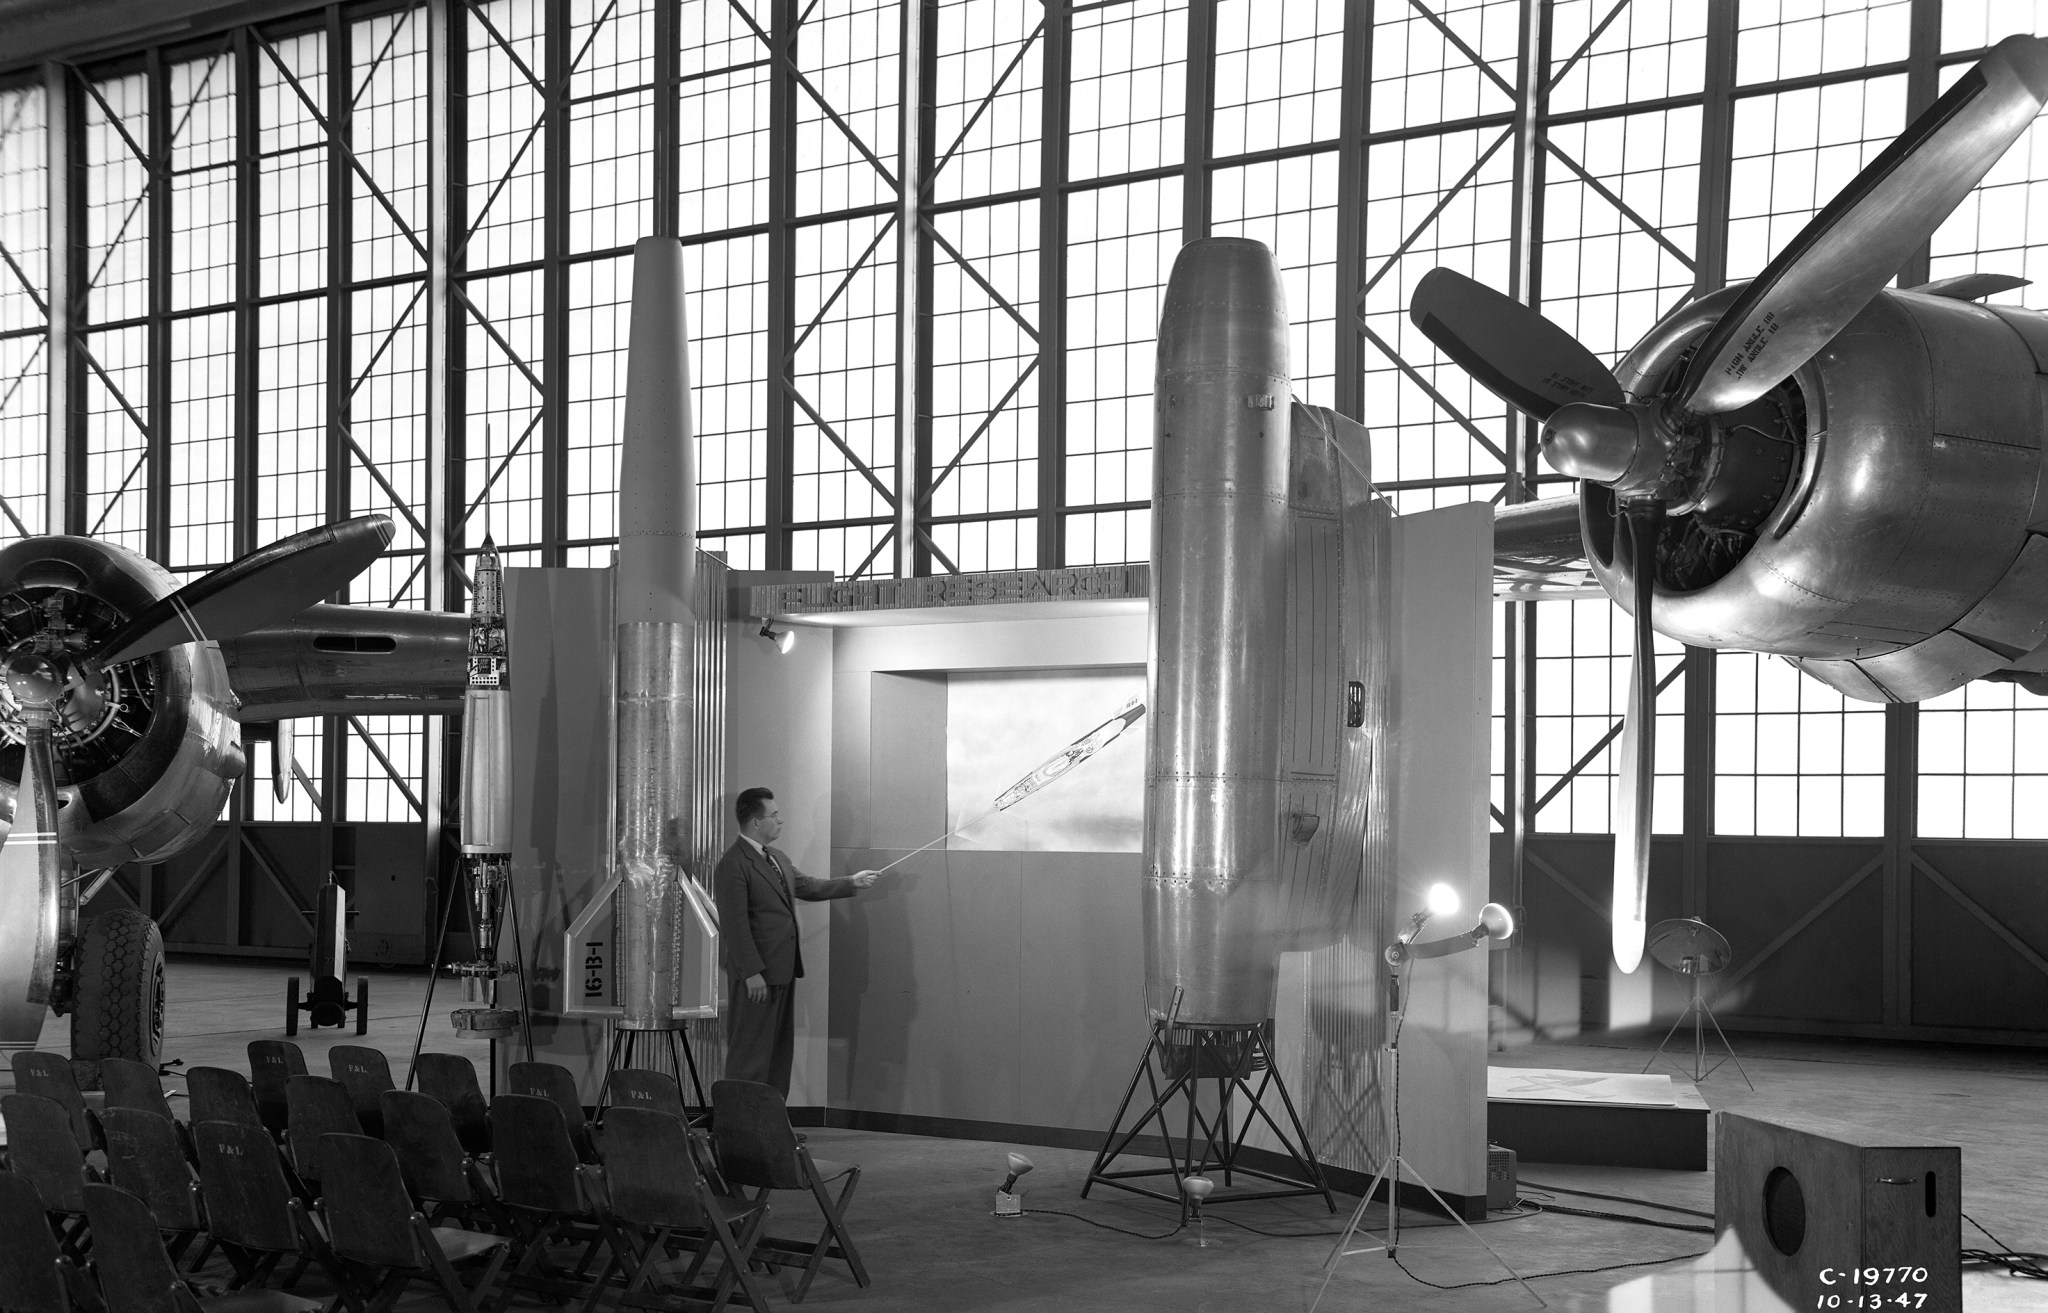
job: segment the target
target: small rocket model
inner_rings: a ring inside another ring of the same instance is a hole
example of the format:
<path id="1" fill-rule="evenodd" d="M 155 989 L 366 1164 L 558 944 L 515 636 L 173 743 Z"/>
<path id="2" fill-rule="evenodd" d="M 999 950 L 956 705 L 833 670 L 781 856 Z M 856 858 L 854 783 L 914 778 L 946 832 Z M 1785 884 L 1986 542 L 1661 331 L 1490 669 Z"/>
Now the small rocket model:
<path id="1" fill-rule="evenodd" d="M 468 913 L 475 958 L 451 965 L 451 971 L 464 980 L 464 1006 L 451 1014 L 455 1030 L 482 1038 L 509 1038 L 520 1026 L 520 1012 L 498 1005 L 499 981 L 517 968 L 496 958 L 503 916 L 509 894 L 511 826 L 509 791 L 511 775 L 509 673 L 500 561 L 489 534 L 476 561 L 468 637 L 468 686 L 465 690 L 460 845 L 468 887 Z"/>

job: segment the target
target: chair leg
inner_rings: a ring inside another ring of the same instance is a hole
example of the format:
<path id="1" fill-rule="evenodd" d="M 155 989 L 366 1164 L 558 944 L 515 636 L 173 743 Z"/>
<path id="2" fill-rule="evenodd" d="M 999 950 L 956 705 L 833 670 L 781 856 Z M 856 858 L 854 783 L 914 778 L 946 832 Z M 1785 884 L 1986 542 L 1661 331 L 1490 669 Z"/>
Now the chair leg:
<path id="1" fill-rule="evenodd" d="M 858 1185 L 860 1170 L 857 1166 L 850 1169 L 847 1181 L 835 1200 L 823 1181 L 813 1173 L 806 1173 L 812 1193 L 824 1216 L 825 1226 L 811 1255 L 791 1302 L 800 1302 L 826 1257 L 846 1260 L 858 1287 L 865 1288 L 871 1283 L 868 1273 L 844 1222 L 844 1213 Z"/>
<path id="2" fill-rule="evenodd" d="M 713 1313 L 719 1313 L 731 1297 L 735 1285 L 745 1294 L 749 1307 L 757 1313 L 767 1313 L 768 1305 L 749 1268 L 748 1260 L 767 1212 L 766 1205 L 757 1208 L 736 1237 L 710 1200 L 705 1199 L 705 1209 L 710 1239 L 716 1242 L 726 1262 L 711 1304 Z"/>

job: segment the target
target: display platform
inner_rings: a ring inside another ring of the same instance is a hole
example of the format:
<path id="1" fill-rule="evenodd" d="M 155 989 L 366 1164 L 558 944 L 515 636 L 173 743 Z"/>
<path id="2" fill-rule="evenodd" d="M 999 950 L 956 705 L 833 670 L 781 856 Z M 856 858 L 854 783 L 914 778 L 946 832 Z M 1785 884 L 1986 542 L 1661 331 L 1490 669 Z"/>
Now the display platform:
<path id="1" fill-rule="evenodd" d="M 1708 1104 L 1693 1086 L 1660 1074 L 1643 1075 L 1489 1066 L 1488 1075 L 1487 1133 L 1490 1142 L 1515 1150 L 1520 1161 L 1704 1171 L 1708 1169 Z"/>

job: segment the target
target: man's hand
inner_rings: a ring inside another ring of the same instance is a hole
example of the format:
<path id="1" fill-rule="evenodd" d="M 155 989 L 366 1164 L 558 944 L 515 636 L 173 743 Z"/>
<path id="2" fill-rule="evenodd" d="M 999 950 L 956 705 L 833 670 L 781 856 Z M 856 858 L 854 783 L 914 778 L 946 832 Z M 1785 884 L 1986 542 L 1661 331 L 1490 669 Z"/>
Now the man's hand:
<path id="1" fill-rule="evenodd" d="M 869 869 L 857 872 L 848 878 L 857 889 L 865 889 L 874 885 L 879 879 L 880 872 Z"/>
<path id="2" fill-rule="evenodd" d="M 767 1001 L 769 994 L 769 988 L 764 976 L 758 973 L 744 979 L 744 984 L 750 1002 L 761 1003 Z"/>

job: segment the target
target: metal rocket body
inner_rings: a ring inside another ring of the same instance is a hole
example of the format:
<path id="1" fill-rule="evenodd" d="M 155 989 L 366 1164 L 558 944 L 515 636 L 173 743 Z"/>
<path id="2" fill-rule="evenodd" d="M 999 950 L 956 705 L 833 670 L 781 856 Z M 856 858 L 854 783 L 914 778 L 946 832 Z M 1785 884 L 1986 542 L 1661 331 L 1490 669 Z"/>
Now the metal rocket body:
<path id="1" fill-rule="evenodd" d="M 452 972 L 464 980 L 464 1003 L 451 1017 L 457 1031 L 492 1038 L 507 1038 L 519 1025 L 520 1013 L 498 1006 L 498 983 L 515 968 L 498 960 L 497 951 L 509 896 L 511 837 L 510 785 L 512 776 L 509 666 L 500 559 L 489 535 L 475 561 L 468 634 L 461 777 L 460 846 L 468 880 L 468 915 L 475 958 L 450 965 Z"/>
<path id="2" fill-rule="evenodd" d="M 696 488 L 681 243 L 672 238 L 649 237 L 636 244 L 627 384 L 622 433 L 619 506 L 620 540 L 614 586 L 615 659 L 614 869 L 619 891 L 616 933 L 620 1025 L 630 1030 L 667 1030 L 682 1024 L 675 1017 L 686 860 L 693 849 L 693 708 L 695 644 Z"/>
<path id="3" fill-rule="evenodd" d="M 1384 590 L 1386 508 L 1373 502 L 1366 432 L 1354 421 L 1290 398 L 1289 328 L 1278 264 L 1264 244 L 1216 237 L 1189 243 L 1177 257 L 1161 312 L 1156 382 L 1143 907 L 1148 1010 L 1155 1020 L 1212 1028 L 1254 1027 L 1274 1018 L 1279 954 L 1332 944 L 1350 924 L 1366 864 L 1371 768 L 1384 722 L 1385 633 L 1374 617 Z"/>
<path id="4" fill-rule="evenodd" d="M 1149 1012 L 1191 1024 L 1255 1025 L 1271 1017 L 1280 894 L 1276 845 L 1286 609 L 1290 395 L 1288 324 L 1278 267 L 1263 244 L 1240 239 L 1216 239 L 1186 246 L 1175 262 L 1162 307 L 1155 388 L 1155 443 L 1151 556 L 1154 566 L 1149 633 L 1144 909 Z"/>

